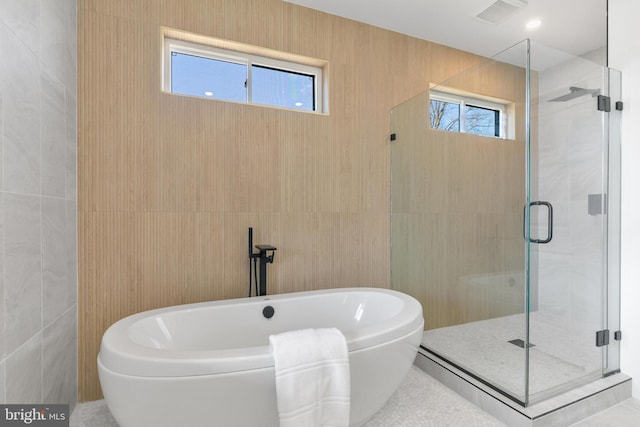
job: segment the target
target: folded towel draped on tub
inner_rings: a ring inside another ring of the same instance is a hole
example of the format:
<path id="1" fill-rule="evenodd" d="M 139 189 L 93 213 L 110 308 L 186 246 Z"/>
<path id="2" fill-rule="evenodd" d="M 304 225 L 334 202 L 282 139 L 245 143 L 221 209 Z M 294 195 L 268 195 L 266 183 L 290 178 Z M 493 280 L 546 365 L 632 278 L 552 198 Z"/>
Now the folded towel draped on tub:
<path id="1" fill-rule="evenodd" d="M 335 328 L 298 330 L 270 336 L 271 349 L 275 363 L 277 403 L 281 427 L 319 426 L 344 427 L 349 426 L 350 400 L 350 380 L 347 344 L 343 334 Z"/>

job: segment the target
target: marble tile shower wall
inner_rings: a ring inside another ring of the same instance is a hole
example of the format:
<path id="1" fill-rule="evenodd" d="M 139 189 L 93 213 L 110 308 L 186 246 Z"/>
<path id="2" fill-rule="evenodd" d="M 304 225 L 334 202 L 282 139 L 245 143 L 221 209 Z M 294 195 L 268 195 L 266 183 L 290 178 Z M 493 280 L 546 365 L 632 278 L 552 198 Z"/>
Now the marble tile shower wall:
<path id="1" fill-rule="evenodd" d="M 77 399 L 77 230 L 76 171 L 77 25 L 76 0 L 0 0 L 0 249 L 0 403 L 68 403 L 74 406 Z"/>
<path id="2" fill-rule="evenodd" d="M 540 124 L 544 123 L 540 130 L 539 160 L 545 171 L 538 178 L 538 187 L 541 197 L 550 199 L 554 205 L 554 239 L 550 244 L 536 247 L 540 255 L 541 287 L 541 307 L 580 322 L 585 322 L 592 316 L 599 318 L 599 307 L 601 292 L 598 288 L 603 274 L 602 258 L 605 245 L 602 229 L 604 219 L 603 215 L 593 215 L 588 213 L 588 194 L 603 193 L 603 170 L 602 166 L 604 145 L 602 141 L 601 118 L 592 95 L 587 95 L 565 102 L 545 102 L 550 98 L 569 92 L 569 85 L 592 89 L 601 87 L 602 70 L 599 64 L 577 58 L 539 73 L 539 86 L 544 98 L 539 106 Z"/>

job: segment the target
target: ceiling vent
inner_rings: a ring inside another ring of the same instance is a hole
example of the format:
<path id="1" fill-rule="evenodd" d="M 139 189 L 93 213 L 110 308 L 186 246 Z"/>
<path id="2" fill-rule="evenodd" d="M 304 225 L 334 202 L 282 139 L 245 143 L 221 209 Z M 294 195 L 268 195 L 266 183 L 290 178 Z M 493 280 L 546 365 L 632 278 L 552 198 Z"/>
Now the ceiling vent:
<path id="1" fill-rule="evenodd" d="M 477 18 L 488 23 L 497 24 L 503 21 L 519 9 L 527 6 L 528 2 L 527 0 L 497 0 L 497 1 L 475 16 Z"/>

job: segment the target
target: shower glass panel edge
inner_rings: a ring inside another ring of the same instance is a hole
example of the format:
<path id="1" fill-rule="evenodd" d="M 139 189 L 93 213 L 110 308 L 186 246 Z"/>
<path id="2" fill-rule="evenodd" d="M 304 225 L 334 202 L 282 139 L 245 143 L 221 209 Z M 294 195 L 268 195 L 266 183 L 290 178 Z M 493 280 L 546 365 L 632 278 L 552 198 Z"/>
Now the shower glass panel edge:
<path id="1" fill-rule="evenodd" d="M 608 140 L 608 161 L 609 169 L 607 185 L 608 232 L 607 261 L 607 302 L 608 306 L 607 327 L 611 332 L 611 340 L 607 347 L 606 357 L 603 363 L 603 371 L 606 376 L 620 371 L 620 341 L 622 337 L 620 325 L 620 270 L 621 210 L 621 137 L 620 133 L 622 108 L 622 77 L 620 71 L 613 69 L 607 69 L 608 74 L 609 92 L 613 107 L 611 113 L 607 115 L 606 127 L 604 135 Z"/>

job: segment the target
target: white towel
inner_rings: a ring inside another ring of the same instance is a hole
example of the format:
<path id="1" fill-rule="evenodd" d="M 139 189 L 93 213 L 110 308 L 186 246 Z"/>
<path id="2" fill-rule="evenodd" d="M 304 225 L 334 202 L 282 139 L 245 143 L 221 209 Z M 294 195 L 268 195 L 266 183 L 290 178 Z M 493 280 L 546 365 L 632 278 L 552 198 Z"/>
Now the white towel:
<path id="1" fill-rule="evenodd" d="M 298 330 L 270 336 L 271 349 L 275 363 L 277 403 L 281 427 L 348 427 L 350 408 L 350 385 L 348 351 L 345 338 L 339 330 L 332 328 Z"/>

